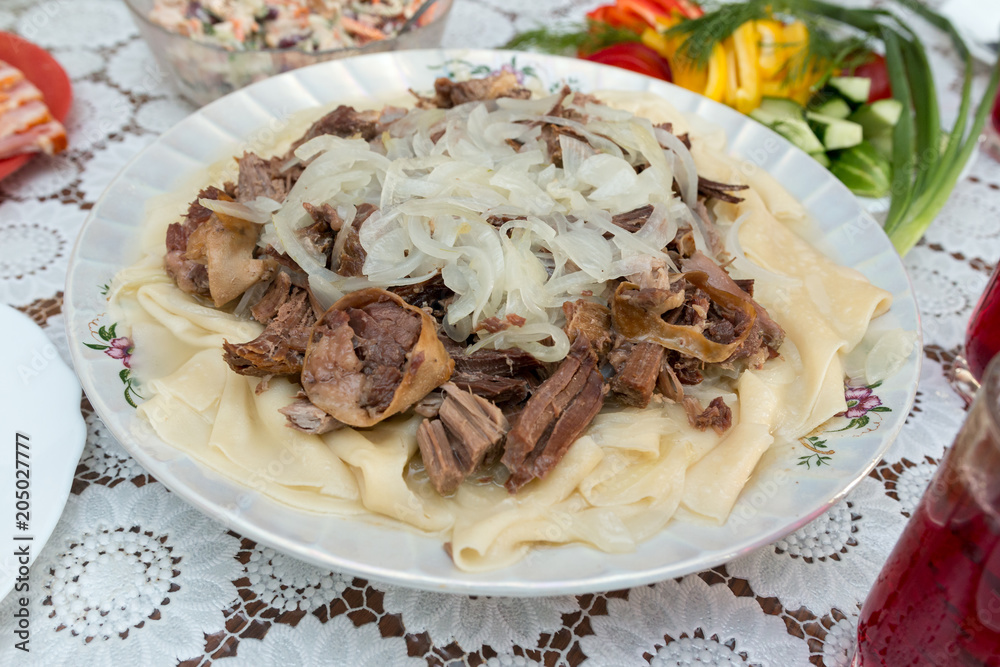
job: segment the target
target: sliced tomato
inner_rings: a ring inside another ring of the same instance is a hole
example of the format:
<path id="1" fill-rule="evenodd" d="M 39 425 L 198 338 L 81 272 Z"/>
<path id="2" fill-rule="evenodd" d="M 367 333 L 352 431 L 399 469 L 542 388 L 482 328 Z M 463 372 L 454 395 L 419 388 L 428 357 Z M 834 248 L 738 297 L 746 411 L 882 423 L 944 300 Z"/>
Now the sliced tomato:
<path id="1" fill-rule="evenodd" d="M 631 30 L 637 33 L 641 33 L 647 26 L 645 18 L 616 5 L 605 5 L 597 8 L 587 13 L 588 19 L 597 22 L 604 23 L 619 28 L 623 28 Z"/>
<path id="2" fill-rule="evenodd" d="M 584 57 L 584 59 L 599 63 L 618 67 L 670 82 L 672 79 L 669 61 L 649 47 L 640 43 L 620 43 L 605 48 Z"/>
<path id="3" fill-rule="evenodd" d="M 884 56 L 876 53 L 871 53 L 869 59 L 864 63 L 854 68 L 850 73 L 853 76 L 868 78 L 871 80 L 871 86 L 868 103 L 892 97 L 892 90 Z"/>

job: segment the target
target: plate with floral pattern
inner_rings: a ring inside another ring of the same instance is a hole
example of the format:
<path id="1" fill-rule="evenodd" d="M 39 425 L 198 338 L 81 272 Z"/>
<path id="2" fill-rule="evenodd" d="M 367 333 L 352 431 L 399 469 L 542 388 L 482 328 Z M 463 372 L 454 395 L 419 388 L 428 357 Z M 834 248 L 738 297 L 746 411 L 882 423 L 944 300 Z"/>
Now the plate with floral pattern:
<path id="1" fill-rule="evenodd" d="M 241 151 L 243 142 L 296 111 L 364 97 L 391 99 L 413 90 L 430 90 L 437 76 L 461 77 L 511 69 L 531 87 L 552 92 L 566 83 L 578 90 L 650 91 L 665 98 L 682 111 L 696 114 L 724 129 L 731 152 L 768 171 L 804 204 L 817 225 L 808 240 L 839 263 L 854 268 L 894 296 L 891 311 L 872 322 L 870 337 L 901 329 L 919 333 L 919 318 L 908 277 L 888 238 L 852 194 L 818 163 L 767 128 L 729 108 L 672 85 L 615 68 L 562 57 L 483 50 L 426 50 L 371 55 L 326 63 L 290 72 L 239 90 L 199 110 L 162 135 L 120 173 L 91 212 L 71 258 L 64 306 L 74 361 L 88 397 L 111 431 L 152 475 L 189 502 L 241 534 L 324 568 L 409 587 L 469 594 L 537 596 L 619 589 L 674 577 L 721 564 L 791 533 L 840 500 L 876 465 L 903 424 L 915 397 L 921 354 L 909 354 L 899 371 L 883 382 L 870 385 L 859 377 L 845 377 L 846 411 L 786 450 L 764 458 L 747 485 L 726 524 L 719 527 L 675 522 L 628 554 L 607 554 L 580 546 L 540 549 L 516 565 L 483 574 L 457 571 L 436 536 L 424 536 L 363 520 L 322 516 L 295 511 L 205 468 L 155 438 L 135 414 L 135 406 L 144 399 L 142 378 L 133 376 L 128 361 L 133 346 L 127 324 L 113 319 L 101 287 L 135 260 L 147 202 L 175 190 L 196 171 Z"/>

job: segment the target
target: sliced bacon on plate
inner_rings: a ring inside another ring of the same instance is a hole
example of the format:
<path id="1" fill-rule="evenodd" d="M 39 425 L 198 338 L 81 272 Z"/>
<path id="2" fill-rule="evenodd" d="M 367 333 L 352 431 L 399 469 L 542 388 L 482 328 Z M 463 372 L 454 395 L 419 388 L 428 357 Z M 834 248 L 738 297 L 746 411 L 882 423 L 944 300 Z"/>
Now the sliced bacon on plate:
<path id="1" fill-rule="evenodd" d="M 52 155 L 65 149 L 67 144 L 65 128 L 52 115 L 42 98 L 41 92 L 31 83 L 25 79 L 23 73 L 7 63 L 0 61 L 0 159 L 5 159 L 19 154 L 42 152 Z"/>

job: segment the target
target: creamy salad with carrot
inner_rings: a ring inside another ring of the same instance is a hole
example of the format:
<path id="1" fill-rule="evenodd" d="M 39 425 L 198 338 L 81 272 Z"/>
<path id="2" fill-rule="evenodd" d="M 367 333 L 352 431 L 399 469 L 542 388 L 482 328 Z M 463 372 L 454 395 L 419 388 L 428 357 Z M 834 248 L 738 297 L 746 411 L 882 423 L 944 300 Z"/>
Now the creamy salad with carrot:
<path id="1" fill-rule="evenodd" d="M 231 50 L 243 50 L 295 48 L 309 52 L 359 46 L 396 35 L 407 19 L 413 16 L 427 0 L 156 0 L 149 16 L 151 21 L 173 32 Z"/>

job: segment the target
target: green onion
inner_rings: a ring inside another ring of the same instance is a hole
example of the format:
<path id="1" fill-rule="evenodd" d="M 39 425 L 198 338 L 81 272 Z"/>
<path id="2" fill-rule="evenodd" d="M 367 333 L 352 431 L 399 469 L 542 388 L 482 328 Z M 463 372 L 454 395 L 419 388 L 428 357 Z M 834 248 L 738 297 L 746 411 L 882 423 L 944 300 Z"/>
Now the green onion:
<path id="1" fill-rule="evenodd" d="M 884 229 L 900 254 L 904 254 L 917 243 L 947 201 L 975 148 L 1000 85 L 1000 63 L 994 67 L 986 90 L 970 122 L 972 106 L 973 62 L 967 45 L 949 20 L 916 0 L 893 0 L 949 36 L 965 67 L 961 101 L 955 123 L 942 135 L 940 112 L 927 52 L 914 31 L 896 14 L 885 9 L 852 9 L 822 0 L 748 0 L 742 4 L 726 5 L 697 19 L 685 21 L 667 31 L 668 35 L 685 37 L 678 53 L 697 63 L 707 60 L 712 48 L 745 21 L 770 16 L 802 19 L 818 37 L 810 40 L 810 55 L 842 64 L 863 51 L 864 38 L 882 40 L 893 96 L 903 104 L 904 111 L 893 131 L 892 198 Z M 543 29 L 523 34 L 508 44 L 508 48 L 531 46 L 550 51 L 593 50 L 594 45 L 639 39 L 637 34 L 590 21 L 590 25 L 561 33 Z M 863 35 L 837 41 L 821 29 L 832 22 L 848 26 Z"/>

